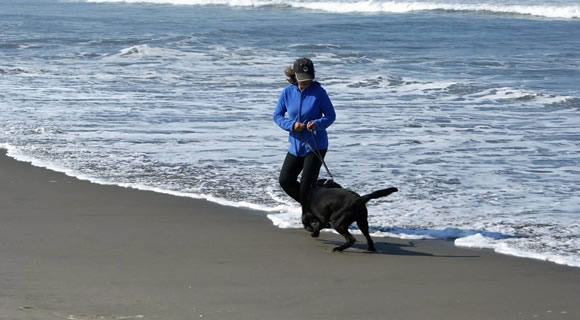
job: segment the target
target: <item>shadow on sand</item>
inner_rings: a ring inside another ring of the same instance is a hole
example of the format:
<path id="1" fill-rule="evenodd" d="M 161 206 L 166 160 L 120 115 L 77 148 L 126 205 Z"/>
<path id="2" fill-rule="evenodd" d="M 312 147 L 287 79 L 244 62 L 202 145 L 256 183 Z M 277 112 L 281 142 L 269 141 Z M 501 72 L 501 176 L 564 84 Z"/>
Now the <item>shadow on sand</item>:
<path id="1" fill-rule="evenodd" d="M 348 249 L 344 251 L 345 253 L 364 254 L 381 254 L 388 255 L 411 256 L 437 257 L 452 258 L 478 258 L 481 256 L 475 255 L 440 255 L 429 253 L 421 252 L 414 250 L 408 250 L 412 248 L 417 248 L 417 243 L 421 242 L 423 241 L 411 241 L 406 243 L 375 242 L 375 252 L 367 251 L 367 244 L 358 242 Z M 323 243 L 329 245 L 338 246 L 343 244 L 343 241 L 319 240 Z"/>

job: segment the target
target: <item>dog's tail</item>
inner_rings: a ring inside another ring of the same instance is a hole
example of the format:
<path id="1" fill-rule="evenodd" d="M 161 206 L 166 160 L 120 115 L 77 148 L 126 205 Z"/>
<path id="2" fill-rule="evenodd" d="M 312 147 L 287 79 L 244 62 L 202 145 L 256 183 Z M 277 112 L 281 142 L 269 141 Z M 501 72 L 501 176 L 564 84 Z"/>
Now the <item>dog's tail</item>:
<path id="1" fill-rule="evenodd" d="M 390 194 L 398 191 L 398 189 L 394 187 L 390 187 L 390 188 L 379 190 L 366 195 L 360 196 L 362 197 L 358 199 L 357 204 L 364 204 L 371 200 L 371 199 L 375 199 L 383 197 L 390 195 Z"/>

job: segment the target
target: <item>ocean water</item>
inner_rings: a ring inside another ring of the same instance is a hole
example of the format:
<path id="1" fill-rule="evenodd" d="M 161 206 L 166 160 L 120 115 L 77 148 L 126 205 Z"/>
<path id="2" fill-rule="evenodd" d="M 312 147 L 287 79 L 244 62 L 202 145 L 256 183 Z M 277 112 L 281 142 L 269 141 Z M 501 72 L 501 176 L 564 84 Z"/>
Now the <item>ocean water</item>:
<path id="1" fill-rule="evenodd" d="M 326 162 L 338 183 L 362 194 L 392 185 L 400 192 L 368 204 L 371 228 L 375 235 L 417 239 L 434 238 L 454 239 L 457 246 L 489 248 L 505 254 L 534 258 L 580 267 L 580 4 L 576 1 L 512 0 L 509 4 L 496 0 L 371 1 L 341 0 L 152 0 L 146 1 L 0 0 L 0 144 L 12 157 L 99 183 L 119 185 L 205 199 L 227 205 L 260 209 L 280 228 L 300 228 L 300 208 L 278 187 L 277 176 L 287 149 L 287 135 L 270 119 L 279 94 L 286 84 L 283 69 L 297 57 L 308 56 L 315 62 L 317 76 L 330 95 L 337 112 L 337 121 L 329 128 L 330 144 Z"/>

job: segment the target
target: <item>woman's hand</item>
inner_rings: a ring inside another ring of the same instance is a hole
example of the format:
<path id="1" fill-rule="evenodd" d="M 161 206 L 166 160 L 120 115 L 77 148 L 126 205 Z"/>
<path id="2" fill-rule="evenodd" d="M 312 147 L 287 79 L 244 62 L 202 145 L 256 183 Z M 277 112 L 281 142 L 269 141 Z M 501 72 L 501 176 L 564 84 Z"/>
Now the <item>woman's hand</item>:
<path id="1" fill-rule="evenodd" d="M 295 122 L 293 126 L 293 131 L 297 132 L 301 132 L 307 127 L 304 124 L 299 122 Z"/>
<path id="2" fill-rule="evenodd" d="M 314 122 L 313 121 L 310 121 L 309 123 L 308 121 L 307 128 L 309 131 L 314 131 L 316 128 L 316 126 Z"/>

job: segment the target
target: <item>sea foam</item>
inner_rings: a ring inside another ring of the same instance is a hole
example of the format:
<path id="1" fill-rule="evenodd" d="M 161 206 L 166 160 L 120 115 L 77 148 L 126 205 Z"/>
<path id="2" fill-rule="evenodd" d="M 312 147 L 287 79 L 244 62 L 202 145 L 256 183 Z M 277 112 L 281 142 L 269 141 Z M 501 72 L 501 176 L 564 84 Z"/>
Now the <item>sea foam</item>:
<path id="1" fill-rule="evenodd" d="M 559 264 L 575 267 L 580 267 L 580 258 L 574 257 L 564 257 L 555 254 L 534 252 L 518 249 L 505 240 L 486 237 L 479 233 L 465 237 L 456 239 L 454 242 L 456 246 L 460 247 L 473 248 L 490 249 L 498 253 L 508 255 L 525 258 L 529 258 L 552 262 Z"/>
<path id="2" fill-rule="evenodd" d="M 551 18 L 572 19 L 580 18 L 580 5 L 564 5 L 516 4 L 486 3 L 481 4 L 448 2 L 395 1 L 375 1 L 371 0 L 363 1 L 303 1 L 281 0 L 86 0 L 86 2 L 111 3 L 143 3 L 173 5 L 196 5 L 200 6 L 213 5 L 239 7 L 265 7 L 269 6 L 316 10 L 337 13 L 404 13 L 418 11 L 477 12 L 501 14 L 507 14 L 526 15 Z"/>

